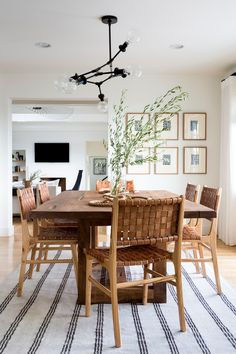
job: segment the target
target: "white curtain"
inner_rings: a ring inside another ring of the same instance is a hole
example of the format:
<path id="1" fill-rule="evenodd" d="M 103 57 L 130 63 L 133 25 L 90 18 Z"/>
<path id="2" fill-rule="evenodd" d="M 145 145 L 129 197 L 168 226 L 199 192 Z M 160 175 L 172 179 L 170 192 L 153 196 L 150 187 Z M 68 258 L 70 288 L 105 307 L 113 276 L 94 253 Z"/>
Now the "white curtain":
<path id="1" fill-rule="evenodd" d="M 221 86 L 222 100 L 221 104 L 222 110 L 221 119 L 220 154 L 220 184 L 222 187 L 222 198 L 220 211 L 219 230 L 219 238 L 223 240 L 228 245 L 236 245 L 236 76 L 232 76 L 222 82 Z"/>

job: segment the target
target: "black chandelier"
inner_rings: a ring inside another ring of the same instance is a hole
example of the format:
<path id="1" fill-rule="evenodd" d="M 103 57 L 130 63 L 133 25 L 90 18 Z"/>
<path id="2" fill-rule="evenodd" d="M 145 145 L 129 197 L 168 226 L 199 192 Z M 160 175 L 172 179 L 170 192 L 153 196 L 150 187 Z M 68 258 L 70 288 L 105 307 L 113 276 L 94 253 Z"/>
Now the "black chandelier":
<path id="1" fill-rule="evenodd" d="M 80 74 L 75 73 L 74 75 L 69 78 L 69 82 L 77 86 L 81 85 L 92 84 L 97 86 L 99 91 L 98 97 L 100 100 L 100 102 L 104 102 L 105 95 L 102 93 L 101 86 L 107 81 L 115 77 L 119 77 L 126 78 L 130 73 L 128 69 L 121 69 L 117 67 L 113 68 L 113 63 L 115 59 L 121 52 L 125 52 L 127 47 L 131 43 L 133 38 L 131 38 L 120 45 L 118 50 L 116 54 L 112 56 L 111 43 L 111 25 L 117 23 L 118 20 L 116 16 L 108 15 L 100 17 L 103 24 L 107 24 L 109 31 L 109 60 L 104 64 L 90 71 Z M 108 66 L 110 68 L 105 68 Z"/>

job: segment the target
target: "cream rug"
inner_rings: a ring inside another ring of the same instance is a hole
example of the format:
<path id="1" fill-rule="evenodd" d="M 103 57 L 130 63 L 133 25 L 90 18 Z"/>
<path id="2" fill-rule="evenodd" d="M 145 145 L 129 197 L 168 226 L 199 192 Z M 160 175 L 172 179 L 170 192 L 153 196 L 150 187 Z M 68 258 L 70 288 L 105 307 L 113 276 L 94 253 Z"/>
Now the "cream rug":
<path id="1" fill-rule="evenodd" d="M 170 353 L 217 353 L 221 354 L 236 353 L 236 292 L 229 287 L 226 282 L 222 281 L 224 293 L 220 296 L 216 295 L 212 273 L 206 280 L 194 273 L 194 267 L 190 264 L 183 267 L 183 282 L 187 333 L 180 333 L 179 327 L 175 288 L 168 286 L 168 302 L 164 304 L 149 304 L 145 306 L 134 304 L 119 304 L 121 332 L 123 345 L 120 349 L 114 348 L 113 327 L 112 322 L 111 305 L 92 305 L 92 314 L 90 318 L 84 317 L 84 306 L 76 305 L 76 288 L 73 268 L 69 265 L 59 264 L 55 265 L 44 265 L 39 273 L 34 272 L 32 280 L 26 279 L 23 296 L 19 299 L 16 295 L 18 271 L 11 275 L 7 281 L 0 285 L 0 353 L 16 354 L 33 353 L 74 353 L 78 354 L 123 353 L 161 354 Z M 135 267 L 134 270 L 127 269 L 128 273 L 135 277 Z"/>

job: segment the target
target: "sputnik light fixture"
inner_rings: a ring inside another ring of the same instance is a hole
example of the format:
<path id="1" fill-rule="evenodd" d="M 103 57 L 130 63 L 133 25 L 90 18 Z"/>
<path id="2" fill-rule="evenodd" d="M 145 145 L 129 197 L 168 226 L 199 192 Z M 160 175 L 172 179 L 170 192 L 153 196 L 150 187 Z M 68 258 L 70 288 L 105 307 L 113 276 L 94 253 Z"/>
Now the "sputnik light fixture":
<path id="1" fill-rule="evenodd" d="M 122 44 L 118 46 L 118 51 L 112 57 L 111 40 L 111 26 L 119 21 L 116 16 L 108 15 L 100 17 L 103 24 L 107 24 L 109 32 L 109 57 L 107 61 L 102 65 L 96 68 L 84 73 L 80 74 L 75 73 L 74 75 L 69 77 L 67 83 L 70 84 L 65 86 L 74 89 L 78 88 L 76 87 L 82 85 L 91 84 L 97 86 L 99 92 L 98 97 L 100 101 L 100 105 L 104 103 L 105 96 L 102 92 L 102 88 L 101 87 L 104 83 L 113 78 L 118 77 L 126 78 L 127 76 L 131 74 L 131 67 L 123 68 L 113 67 L 113 63 L 119 54 L 125 52 L 129 44 L 139 41 L 139 37 L 135 33 L 134 31 L 130 31 L 128 35 L 128 39 Z M 135 76 L 140 77 L 141 71 L 139 68 L 135 70 Z"/>

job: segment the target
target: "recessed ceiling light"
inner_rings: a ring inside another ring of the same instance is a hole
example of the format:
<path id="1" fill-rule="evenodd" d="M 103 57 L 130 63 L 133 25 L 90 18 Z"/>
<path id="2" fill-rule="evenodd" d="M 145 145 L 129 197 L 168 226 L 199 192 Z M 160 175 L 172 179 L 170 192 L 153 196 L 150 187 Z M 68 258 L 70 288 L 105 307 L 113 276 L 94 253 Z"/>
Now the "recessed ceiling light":
<path id="1" fill-rule="evenodd" d="M 180 44 L 171 44 L 170 47 L 172 49 L 183 49 L 184 47 L 184 45 Z"/>
<path id="2" fill-rule="evenodd" d="M 51 44 L 44 42 L 38 42 L 34 44 L 36 45 L 34 46 L 42 48 L 47 48 L 51 47 Z"/>

